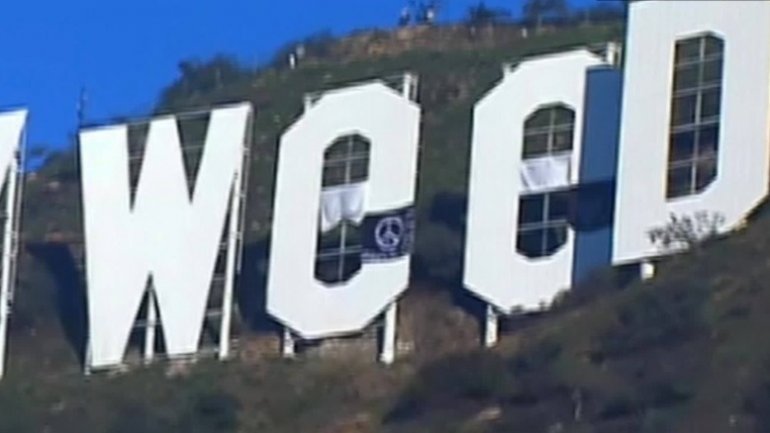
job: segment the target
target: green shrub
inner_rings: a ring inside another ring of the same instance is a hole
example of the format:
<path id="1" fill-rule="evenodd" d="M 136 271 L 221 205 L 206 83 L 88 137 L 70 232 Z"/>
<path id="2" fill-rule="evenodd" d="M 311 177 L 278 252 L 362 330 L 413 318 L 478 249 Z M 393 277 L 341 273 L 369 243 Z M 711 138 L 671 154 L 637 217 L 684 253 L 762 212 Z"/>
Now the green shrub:
<path id="1" fill-rule="evenodd" d="M 207 391 L 190 397 L 186 407 L 181 413 L 178 422 L 180 431 L 192 433 L 224 433 L 235 432 L 238 426 L 238 413 L 240 406 L 238 401 L 230 395 L 220 391 Z"/>
<path id="2" fill-rule="evenodd" d="M 678 280 L 679 287 L 652 288 L 640 291 L 633 298 L 619 306 L 615 312 L 616 320 L 612 327 L 606 330 L 600 338 L 599 351 L 604 357 L 626 356 L 654 345 L 673 345 L 687 339 L 705 326 L 705 322 L 702 309 L 707 296 L 704 290 Z"/>
<path id="3" fill-rule="evenodd" d="M 400 421 L 417 417 L 429 409 L 458 406 L 463 402 L 485 403 L 500 398 L 510 391 L 514 381 L 509 372 L 508 362 L 499 354 L 479 351 L 460 355 L 454 355 L 428 365 L 419 371 L 410 387 L 399 399 L 387 418 L 390 421 Z"/>

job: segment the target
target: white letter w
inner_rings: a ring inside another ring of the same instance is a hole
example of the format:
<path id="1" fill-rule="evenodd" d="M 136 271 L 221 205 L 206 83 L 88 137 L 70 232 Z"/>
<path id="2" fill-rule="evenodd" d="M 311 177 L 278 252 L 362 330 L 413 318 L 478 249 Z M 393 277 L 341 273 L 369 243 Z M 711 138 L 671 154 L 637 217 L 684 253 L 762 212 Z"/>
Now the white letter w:
<path id="1" fill-rule="evenodd" d="M 247 104 L 212 110 L 192 198 L 189 192 L 176 118 L 169 116 L 151 121 L 133 207 L 131 203 L 129 172 L 128 125 L 109 126 L 83 131 L 80 136 L 89 326 L 90 367 L 104 367 L 121 363 L 133 324 L 145 291 L 148 278 L 152 280 L 169 356 L 191 354 L 197 351 L 214 270 L 227 214 L 243 164 L 244 147 L 251 109 Z"/>

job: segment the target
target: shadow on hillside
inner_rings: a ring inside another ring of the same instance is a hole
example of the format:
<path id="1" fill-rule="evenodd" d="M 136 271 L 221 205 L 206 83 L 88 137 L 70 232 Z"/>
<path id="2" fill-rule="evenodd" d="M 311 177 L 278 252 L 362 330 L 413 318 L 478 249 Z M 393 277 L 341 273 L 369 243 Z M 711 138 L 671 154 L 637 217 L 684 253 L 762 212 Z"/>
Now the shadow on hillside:
<path id="1" fill-rule="evenodd" d="M 413 287 L 423 290 L 449 292 L 453 306 L 466 312 L 479 320 L 483 319 L 486 309 L 486 304 L 463 287 L 463 278 L 467 198 L 466 194 L 453 192 L 440 192 L 435 195 L 427 211 L 427 218 L 418 221 L 417 242 L 422 242 L 420 251 L 413 256 L 411 272 Z M 431 235 L 420 229 L 421 224 L 430 227 L 442 227 L 438 235 Z M 427 238 L 421 238 L 422 233 L 429 234 Z"/>
<path id="2" fill-rule="evenodd" d="M 466 198 L 463 194 L 440 192 L 434 197 L 428 208 L 418 214 L 417 226 L 415 236 L 415 249 L 412 257 L 411 280 L 414 286 L 437 289 L 443 291 L 459 285 L 462 277 L 464 240 L 465 232 L 463 223 L 466 209 Z"/>
<path id="3" fill-rule="evenodd" d="M 418 222 L 418 243 L 422 242 L 420 252 L 413 257 L 412 276 L 414 286 L 422 290 L 450 292 L 453 305 L 467 312 L 483 324 L 486 316 L 487 303 L 465 288 L 463 282 L 464 257 L 467 220 L 467 195 L 455 192 L 441 192 L 436 194 L 427 210 L 425 219 Z M 621 290 L 639 279 L 638 264 L 602 268 L 571 290 L 565 300 L 559 304 L 559 311 L 577 307 L 609 293 Z M 546 315 L 541 312 L 529 311 L 499 317 L 500 333 L 508 333 L 519 331 L 535 324 Z M 421 239 L 420 223 L 430 227 L 441 227 L 440 234 Z"/>
<path id="4" fill-rule="evenodd" d="M 55 242 L 27 244 L 27 249 L 33 257 L 44 265 L 55 283 L 55 294 L 56 306 L 60 322 L 68 341 L 73 348 L 80 363 L 84 363 L 84 358 L 87 341 L 88 320 L 87 315 L 87 298 L 86 298 L 84 277 L 81 270 L 76 261 L 68 244 Z"/>
<path id="5" fill-rule="evenodd" d="M 260 332 L 277 331 L 281 328 L 270 316 L 266 309 L 267 273 L 270 241 L 269 237 L 255 242 L 249 243 L 244 246 L 241 272 L 237 282 L 236 296 L 241 316 L 250 330 Z"/>
<path id="6" fill-rule="evenodd" d="M 431 204 L 429 217 L 431 223 L 443 224 L 463 238 L 465 235 L 467 204 L 468 205 L 466 194 L 447 192 L 438 192 L 435 196 Z"/>
<path id="7" fill-rule="evenodd" d="M 84 362 L 88 331 L 87 300 L 85 289 L 85 277 L 68 244 L 55 242 L 27 243 L 27 249 L 33 257 L 45 267 L 55 285 L 54 296 L 58 318 L 68 342 L 72 347 L 80 363 Z M 250 329 L 257 331 L 274 331 L 280 328 L 267 314 L 265 305 L 266 293 L 266 274 L 269 240 L 265 240 L 249 244 L 244 247 L 242 272 L 238 281 L 237 299 L 241 314 Z"/>

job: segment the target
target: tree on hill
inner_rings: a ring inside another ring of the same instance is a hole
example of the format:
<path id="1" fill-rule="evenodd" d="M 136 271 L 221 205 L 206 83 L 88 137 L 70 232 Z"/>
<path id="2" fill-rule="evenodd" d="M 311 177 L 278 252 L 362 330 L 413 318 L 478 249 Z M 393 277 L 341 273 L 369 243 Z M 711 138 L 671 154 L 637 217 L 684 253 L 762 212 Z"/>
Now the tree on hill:
<path id="1" fill-rule="evenodd" d="M 665 225 L 648 230 L 648 235 L 651 242 L 656 245 L 662 252 L 672 252 L 684 249 L 687 250 L 695 250 L 703 243 L 717 236 L 725 221 L 724 216 L 720 213 L 715 212 L 699 211 L 692 216 L 688 215 L 678 216 L 674 214 L 670 214 L 670 219 Z"/>
<path id="2" fill-rule="evenodd" d="M 223 55 L 219 55 L 211 59 L 203 62 L 196 60 L 182 60 L 178 65 L 179 77 L 176 82 L 163 91 L 163 98 L 170 99 L 183 95 L 211 93 L 225 85 L 225 83 L 231 83 L 246 79 L 251 76 L 251 71 L 234 59 Z"/>
<path id="3" fill-rule="evenodd" d="M 501 8 L 491 8 L 486 5 L 484 1 L 480 1 L 475 5 L 469 7 L 466 15 L 465 22 L 471 26 L 476 27 L 492 25 L 502 22 L 509 18 L 511 14 L 508 10 Z"/>
<path id="4" fill-rule="evenodd" d="M 526 0 L 522 9 L 522 15 L 529 24 L 534 23 L 539 29 L 545 20 L 562 20 L 567 17 L 569 10 L 567 0 Z"/>
<path id="5" fill-rule="evenodd" d="M 589 23 L 596 23 L 622 20 L 626 14 L 625 5 L 624 1 L 608 0 L 584 9 L 583 12 L 585 22 Z"/>

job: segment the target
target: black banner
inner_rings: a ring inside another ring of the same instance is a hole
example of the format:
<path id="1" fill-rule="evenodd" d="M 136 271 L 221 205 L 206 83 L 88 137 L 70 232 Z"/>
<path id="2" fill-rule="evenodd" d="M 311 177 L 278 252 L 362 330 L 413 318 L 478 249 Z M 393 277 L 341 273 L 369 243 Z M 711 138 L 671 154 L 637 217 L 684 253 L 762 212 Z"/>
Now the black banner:
<path id="1" fill-rule="evenodd" d="M 415 227 L 415 214 L 414 209 L 411 205 L 406 207 L 376 214 L 367 215 L 362 224 L 362 250 L 361 257 L 362 263 L 382 262 L 396 259 L 410 254 L 413 248 Z"/>

